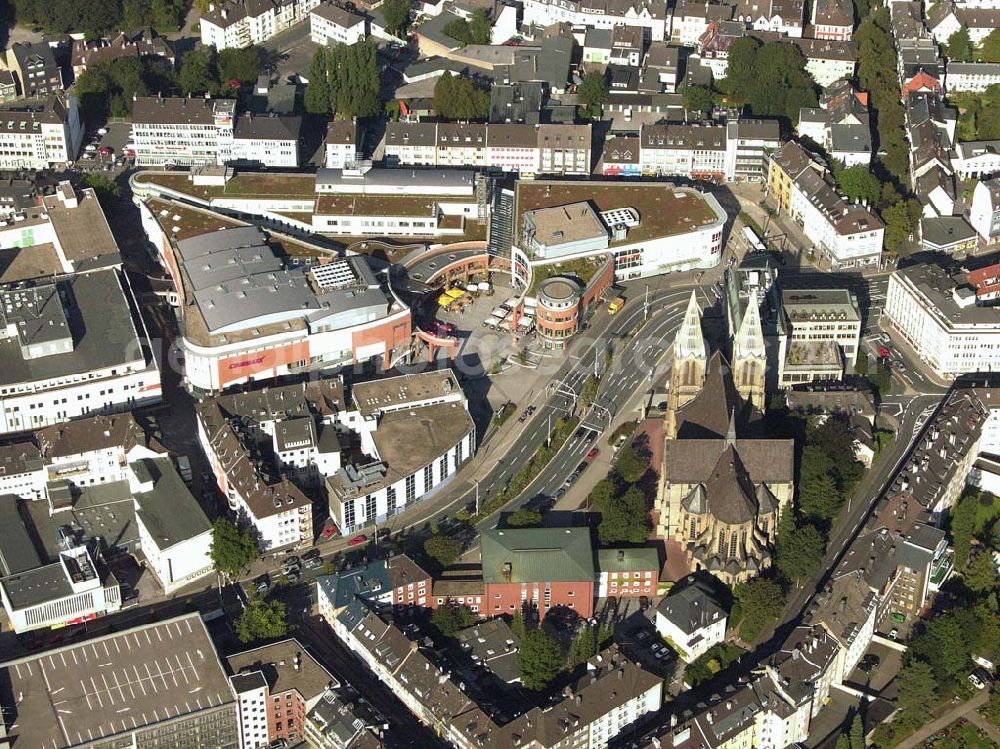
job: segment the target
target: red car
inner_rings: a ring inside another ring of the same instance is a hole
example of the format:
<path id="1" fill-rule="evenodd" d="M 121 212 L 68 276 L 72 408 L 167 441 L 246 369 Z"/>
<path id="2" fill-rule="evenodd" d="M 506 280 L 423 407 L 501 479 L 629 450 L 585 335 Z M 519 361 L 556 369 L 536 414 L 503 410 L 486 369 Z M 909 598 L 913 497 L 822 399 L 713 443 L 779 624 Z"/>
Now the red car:
<path id="1" fill-rule="evenodd" d="M 890 358 L 891 354 L 890 350 L 884 346 L 879 346 L 877 349 L 877 353 L 879 357 L 886 358 Z"/>
<path id="2" fill-rule="evenodd" d="M 112 147 L 104 146 L 99 149 L 99 154 L 106 157 L 112 155 L 113 151 Z"/>
<path id="3" fill-rule="evenodd" d="M 598 456 L 599 452 L 598 448 L 594 446 L 586 455 L 586 461 L 592 461 Z"/>
<path id="4" fill-rule="evenodd" d="M 339 531 L 336 525 L 331 524 L 325 528 L 321 533 L 322 538 L 327 539 L 339 534 Z"/>
<path id="5" fill-rule="evenodd" d="M 349 540 L 348 543 L 349 546 L 354 546 L 362 544 L 367 541 L 367 537 L 364 533 L 354 537 Z"/>

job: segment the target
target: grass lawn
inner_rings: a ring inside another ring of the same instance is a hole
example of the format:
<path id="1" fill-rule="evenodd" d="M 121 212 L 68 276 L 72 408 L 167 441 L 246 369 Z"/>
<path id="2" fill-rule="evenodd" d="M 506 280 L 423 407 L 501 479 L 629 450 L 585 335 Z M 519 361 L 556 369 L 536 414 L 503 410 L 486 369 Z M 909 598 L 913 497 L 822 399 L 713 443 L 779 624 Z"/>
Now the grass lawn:
<path id="1" fill-rule="evenodd" d="M 585 287 L 602 266 L 602 261 L 595 261 L 589 258 L 577 259 L 537 266 L 533 266 L 533 282 L 529 294 L 534 294 L 539 284 L 545 280 L 554 276 L 570 276 L 579 279 Z"/>
<path id="2" fill-rule="evenodd" d="M 925 746 L 929 749 L 995 749 L 994 742 L 973 724 L 962 719 L 952 724 L 925 742 Z"/>
<path id="3" fill-rule="evenodd" d="M 685 672 L 685 682 L 693 687 L 716 676 L 738 660 L 746 651 L 730 642 L 723 642 L 713 647 L 690 665 Z"/>

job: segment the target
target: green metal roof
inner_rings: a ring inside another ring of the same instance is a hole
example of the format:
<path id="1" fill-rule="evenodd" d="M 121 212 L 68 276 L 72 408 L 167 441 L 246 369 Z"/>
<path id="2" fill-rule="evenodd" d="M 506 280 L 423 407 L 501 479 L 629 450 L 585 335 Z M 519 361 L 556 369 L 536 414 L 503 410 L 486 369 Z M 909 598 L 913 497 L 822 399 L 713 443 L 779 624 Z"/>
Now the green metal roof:
<path id="1" fill-rule="evenodd" d="M 593 547 L 589 528 L 508 528 L 484 531 L 480 538 L 484 583 L 566 582 L 593 581 L 595 575 Z"/>
<path id="2" fill-rule="evenodd" d="M 597 554 L 597 565 L 600 572 L 613 572 L 644 571 L 649 570 L 658 571 L 660 567 L 658 551 L 654 548 L 639 547 L 637 548 L 622 548 L 598 549 Z"/>

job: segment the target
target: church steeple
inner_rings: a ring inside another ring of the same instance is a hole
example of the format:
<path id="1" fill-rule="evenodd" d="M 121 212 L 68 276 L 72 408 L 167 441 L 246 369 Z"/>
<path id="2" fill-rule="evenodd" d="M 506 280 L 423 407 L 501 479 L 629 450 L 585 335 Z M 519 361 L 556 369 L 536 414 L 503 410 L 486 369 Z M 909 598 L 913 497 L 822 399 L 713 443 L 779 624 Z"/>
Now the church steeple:
<path id="1" fill-rule="evenodd" d="M 698 394 L 703 386 L 705 379 L 708 361 L 708 348 L 704 339 L 701 324 L 701 309 L 697 300 L 696 291 L 693 290 L 681 325 L 674 339 L 665 426 L 665 433 L 668 438 L 676 437 L 677 411 Z"/>
<path id="2" fill-rule="evenodd" d="M 692 290 L 691 296 L 681 325 L 674 339 L 674 359 L 696 357 L 707 360 L 707 349 L 703 335 L 701 323 L 701 309 L 696 296 L 696 290 Z"/>
<path id="3" fill-rule="evenodd" d="M 764 409 L 764 396 L 766 352 L 756 292 L 752 290 L 742 320 L 733 342 L 733 367 L 735 384 L 742 398 L 760 409 Z"/>
<path id="4" fill-rule="evenodd" d="M 730 414 L 730 419 L 726 437 L 725 446 L 728 447 L 735 447 L 737 439 L 735 418 L 735 409 L 731 409 Z"/>

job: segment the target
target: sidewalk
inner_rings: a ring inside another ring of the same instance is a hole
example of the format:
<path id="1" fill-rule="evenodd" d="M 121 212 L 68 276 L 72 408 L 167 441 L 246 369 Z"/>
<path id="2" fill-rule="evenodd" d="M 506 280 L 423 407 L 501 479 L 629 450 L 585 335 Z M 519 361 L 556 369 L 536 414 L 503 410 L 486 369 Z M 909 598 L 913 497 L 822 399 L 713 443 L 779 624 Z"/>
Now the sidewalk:
<path id="1" fill-rule="evenodd" d="M 896 749 L 918 749 L 926 740 L 958 719 L 965 717 L 975 722 L 976 711 L 987 701 L 989 694 L 985 689 L 970 700 L 954 707 L 939 718 L 927 724 L 897 745 Z"/>

